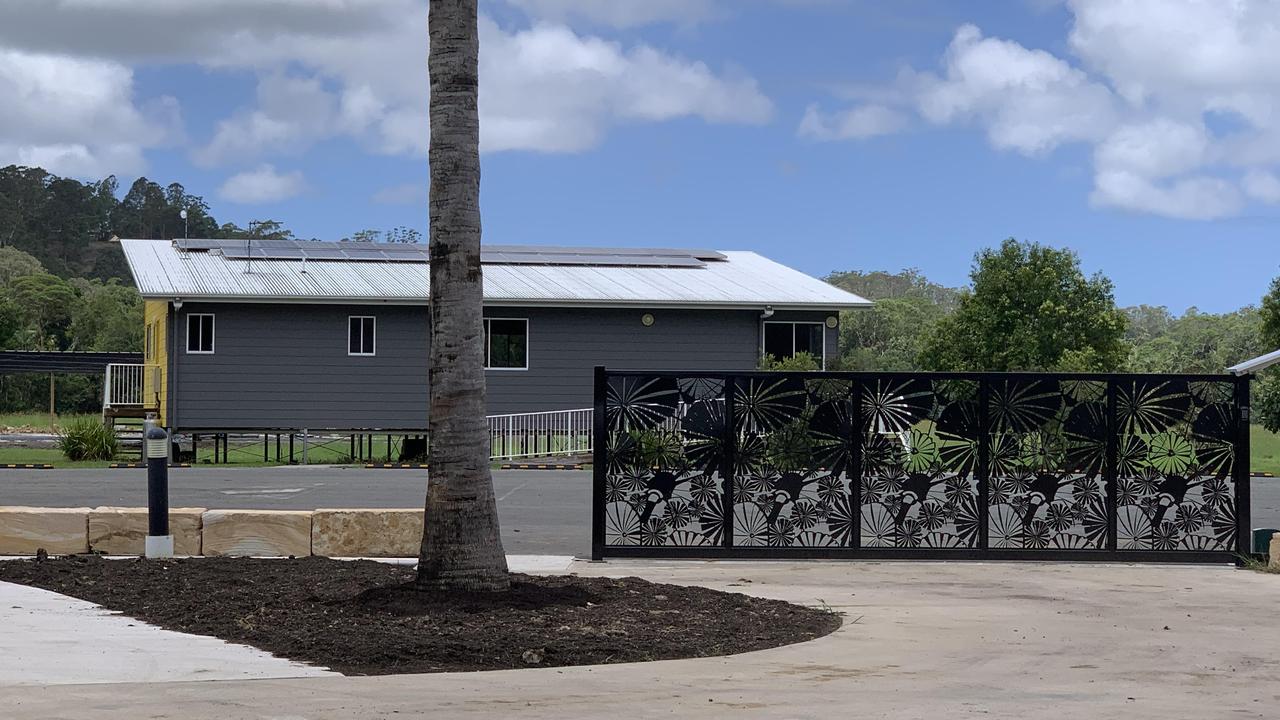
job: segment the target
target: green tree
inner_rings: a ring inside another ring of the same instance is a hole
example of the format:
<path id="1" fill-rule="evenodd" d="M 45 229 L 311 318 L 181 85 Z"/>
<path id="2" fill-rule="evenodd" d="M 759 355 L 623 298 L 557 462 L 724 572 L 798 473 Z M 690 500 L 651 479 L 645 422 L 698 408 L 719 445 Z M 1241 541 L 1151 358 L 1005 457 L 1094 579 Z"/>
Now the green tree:
<path id="1" fill-rule="evenodd" d="M 113 279 L 105 284 L 98 281 L 80 281 L 80 299 L 73 310 L 68 334 L 71 349 L 78 350 L 110 352 L 140 352 L 142 348 L 143 322 L 143 301 L 138 291 Z"/>
<path id="2" fill-rule="evenodd" d="M 253 239 L 284 240 L 295 239 L 294 233 L 288 229 L 279 221 L 267 219 L 250 221 L 248 228 L 241 228 L 233 223 L 223 224 L 218 231 L 218 237 L 225 239 Z"/>
<path id="3" fill-rule="evenodd" d="M 1268 293 L 1262 298 L 1260 311 L 1261 319 L 1261 339 L 1265 346 L 1271 349 L 1280 349 L 1280 276 L 1272 281 Z"/>
<path id="4" fill-rule="evenodd" d="M 485 417 L 485 377 L 483 355 L 479 124 L 478 105 L 478 0 L 433 0 L 429 5 L 430 148 L 429 152 L 430 302 L 432 337 L 429 368 L 431 437 L 429 447 L 430 474 L 425 505 L 425 523 L 416 583 L 421 589 L 507 590 L 510 582 L 500 534 L 495 495 L 489 465 L 489 442 Z"/>
<path id="5" fill-rule="evenodd" d="M 11 292 L 13 300 L 22 310 L 31 349 L 52 350 L 65 349 L 67 327 L 70 321 L 71 308 L 77 297 L 76 292 L 70 284 L 58 277 L 50 274 L 38 274 L 18 278 L 13 284 Z"/>
<path id="6" fill-rule="evenodd" d="M 1261 340 L 1262 318 L 1260 311 L 1253 306 L 1229 313 L 1219 314 L 1200 313 L 1196 308 L 1189 308 L 1182 316 L 1170 319 L 1162 332 L 1156 335 L 1133 335 L 1132 348 L 1127 369 L 1137 372 L 1174 373 L 1220 373 L 1233 364 L 1266 352 Z"/>
<path id="7" fill-rule="evenodd" d="M 954 310 L 958 304 L 960 293 L 957 289 L 946 287 L 928 280 L 916 269 L 907 269 L 897 273 L 889 273 L 885 271 L 854 271 L 834 272 L 824 279 L 829 284 L 878 302 L 884 300 L 906 298 L 918 298 L 940 306 L 945 313 Z"/>
<path id="8" fill-rule="evenodd" d="M 1259 382 L 1254 383 L 1252 402 L 1255 411 L 1255 415 L 1264 428 L 1272 432 L 1280 432 L 1280 373 L 1275 368 L 1262 372 Z M 1273 280 L 1267 293 L 1262 299 L 1259 313 L 1260 317 L 1259 339 L 1263 352 L 1280 349 L 1280 276 Z M 1240 359 L 1249 359 L 1249 355 L 1242 355 Z"/>
<path id="9" fill-rule="evenodd" d="M 938 323 L 949 313 L 945 307 L 924 297 L 907 296 L 879 300 L 870 308 L 842 312 L 839 344 L 841 355 L 839 362 L 840 369 L 866 371 L 875 370 L 902 371 L 919 369 L 919 358 L 926 342 L 936 330 Z"/>
<path id="10" fill-rule="evenodd" d="M 8 290 L 18 278 L 47 273 L 45 268 L 38 259 L 28 253 L 13 247 L 0 247 L 0 289 Z"/>
<path id="11" fill-rule="evenodd" d="M 1114 303 L 1112 282 L 1100 274 L 1086 278 L 1074 253 L 1010 238 L 997 249 L 987 249 L 977 253 L 971 275 L 972 287 L 961 295 L 957 312 L 940 321 L 921 353 L 921 364 L 928 369 L 1005 371 L 1016 370 L 1112 371 L 1124 363 L 1127 353 L 1124 337 L 1127 319 Z"/>

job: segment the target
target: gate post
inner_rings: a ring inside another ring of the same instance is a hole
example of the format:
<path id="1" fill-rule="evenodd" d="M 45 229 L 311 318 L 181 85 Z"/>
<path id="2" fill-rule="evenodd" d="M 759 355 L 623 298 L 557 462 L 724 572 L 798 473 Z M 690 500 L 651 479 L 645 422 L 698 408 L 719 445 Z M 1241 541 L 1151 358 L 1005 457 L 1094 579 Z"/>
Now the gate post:
<path id="1" fill-rule="evenodd" d="M 1235 412 L 1236 432 L 1234 452 L 1233 475 L 1236 492 L 1237 544 L 1236 552 L 1238 564 L 1241 558 L 1248 557 L 1252 551 L 1250 534 L 1252 521 L 1251 514 L 1251 480 L 1250 431 L 1251 412 L 1250 405 L 1250 378 L 1247 374 L 1235 377 Z"/>
<path id="2" fill-rule="evenodd" d="M 607 468 L 607 423 L 606 412 L 607 374 L 604 366 L 595 366 L 594 371 L 593 436 L 593 480 L 592 503 L 592 561 L 602 561 L 605 539 L 605 491 Z"/>

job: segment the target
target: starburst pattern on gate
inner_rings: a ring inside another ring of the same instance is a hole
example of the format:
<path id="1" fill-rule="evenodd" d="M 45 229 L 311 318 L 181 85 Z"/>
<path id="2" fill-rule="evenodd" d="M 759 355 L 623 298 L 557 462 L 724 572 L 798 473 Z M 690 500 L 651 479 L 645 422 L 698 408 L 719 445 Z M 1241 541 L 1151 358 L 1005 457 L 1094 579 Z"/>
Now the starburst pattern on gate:
<path id="1" fill-rule="evenodd" d="M 605 543 L 609 546 L 655 546 L 700 547 L 720 545 L 724 530 L 724 492 L 720 472 L 725 431 L 724 380 L 708 378 L 624 377 L 609 378 L 606 397 L 607 459 L 605 478 Z"/>
<path id="2" fill-rule="evenodd" d="M 864 547 L 891 547 L 970 548 L 978 546 L 980 521 L 977 481 L 979 423 L 978 382 L 971 380 L 924 378 L 894 375 L 875 378 L 865 385 L 861 404 L 862 470 L 860 490 L 860 544 Z"/>
<path id="3" fill-rule="evenodd" d="M 993 549 L 1107 549 L 1108 515 L 1104 472 L 1107 446 L 1107 383 L 1101 380 L 1044 378 L 1001 379 L 989 383 L 988 406 L 988 544 Z"/>
<path id="4" fill-rule="evenodd" d="M 852 381 L 780 375 L 740 378 L 735 389 L 736 450 L 734 464 L 733 542 L 735 546 L 806 547 L 836 547 L 852 545 L 854 524 L 849 483 L 853 438 Z"/>
<path id="5" fill-rule="evenodd" d="M 1120 550 L 1233 550 L 1237 531 L 1234 473 L 1237 422 L 1233 407 L 1234 391 L 1231 382 L 1142 378 L 1119 383 L 1117 390 L 1117 524 L 1118 546 Z"/>

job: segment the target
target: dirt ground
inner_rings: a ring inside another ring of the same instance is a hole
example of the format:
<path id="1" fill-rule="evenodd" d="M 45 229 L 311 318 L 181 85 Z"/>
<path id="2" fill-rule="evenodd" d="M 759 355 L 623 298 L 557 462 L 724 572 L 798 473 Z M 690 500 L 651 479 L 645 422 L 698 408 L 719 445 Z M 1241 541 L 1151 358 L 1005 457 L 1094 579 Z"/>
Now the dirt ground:
<path id="1" fill-rule="evenodd" d="M 370 561 L 338 561 L 315 557 L 290 560 L 207 558 L 166 561 L 106 560 L 88 555 L 63 558 L 0 563 L 0 581 L 21 583 L 87 600 L 164 628 L 247 644 L 280 656 L 358 675 L 549 667 L 714 656 L 771 648 L 826 635 L 841 626 L 837 614 L 784 602 L 695 587 L 658 584 L 635 578 L 514 575 L 512 591 L 503 594 L 421 593 L 409 586 L 414 572 L 409 568 Z"/>

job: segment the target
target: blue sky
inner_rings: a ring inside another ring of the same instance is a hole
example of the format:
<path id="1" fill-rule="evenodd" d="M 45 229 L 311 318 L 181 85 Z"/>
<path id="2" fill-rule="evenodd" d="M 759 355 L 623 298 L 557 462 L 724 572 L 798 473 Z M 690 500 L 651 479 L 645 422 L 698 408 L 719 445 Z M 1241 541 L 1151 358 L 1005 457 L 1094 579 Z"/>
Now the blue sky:
<path id="1" fill-rule="evenodd" d="M 1276 242 L 1280 186 L 1280 84 L 1269 69 L 1280 65 L 1280 14 L 1273 3 L 1190 0 L 1015 0 L 975 3 L 928 0 L 482 0 L 483 209 L 486 241 L 504 243 L 711 247 L 755 250 L 817 276 L 836 270 L 918 268 L 937 283 L 965 284 L 974 252 L 1010 236 L 1076 250 L 1087 271 L 1102 271 L 1115 282 L 1117 301 L 1224 312 L 1257 301 L 1280 270 Z M 90 179 L 115 172 L 125 188 L 138 174 L 203 195 L 220 221 L 281 220 L 301 236 L 335 239 L 365 228 L 426 227 L 425 4 L 419 0 L 214 0 L 159 12 L 150 0 L 121 0 L 107 8 L 91 0 L 47 0 L 0 8 L 0 94 L 17 100 L 0 115 L 0 163 L 41 164 L 56 172 Z"/>

